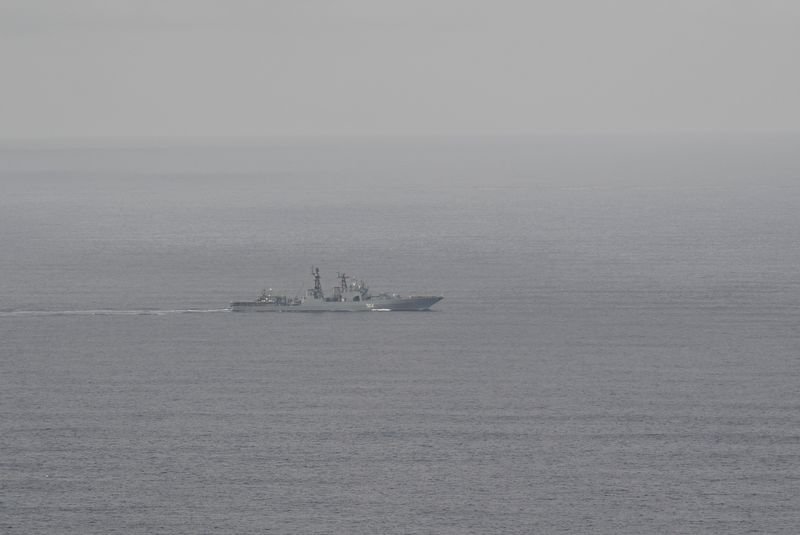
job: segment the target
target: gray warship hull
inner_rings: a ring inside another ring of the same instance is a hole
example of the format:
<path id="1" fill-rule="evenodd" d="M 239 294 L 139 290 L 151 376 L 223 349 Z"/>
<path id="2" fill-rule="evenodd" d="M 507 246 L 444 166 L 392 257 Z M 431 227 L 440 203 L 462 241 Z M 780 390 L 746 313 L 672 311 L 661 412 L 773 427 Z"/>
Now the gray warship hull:
<path id="1" fill-rule="evenodd" d="M 403 296 L 396 294 L 383 293 L 373 296 L 363 281 L 347 281 L 354 278 L 341 273 L 336 275 L 341 284 L 333 288 L 332 295 L 326 297 L 321 285 L 319 268 L 312 268 L 312 275 L 314 279 L 314 287 L 306 290 L 304 297 L 288 297 L 284 295 L 273 295 L 271 289 L 269 293 L 265 290 L 255 301 L 233 301 L 230 306 L 231 310 L 237 312 L 328 312 L 415 311 L 427 310 L 444 297 L 440 296 Z"/>
<path id="2" fill-rule="evenodd" d="M 285 302 L 287 303 L 255 301 L 236 301 L 231 303 L 230 307 L 233 312 L 356 312 L 383 311 L 420 311 L 427 310 L 444 297 L 438 296 L 413 296 L 409 297 L 385 298 L 377 298 L 354 302 L 348 301 L 305 300 L 298 303 Z"/>

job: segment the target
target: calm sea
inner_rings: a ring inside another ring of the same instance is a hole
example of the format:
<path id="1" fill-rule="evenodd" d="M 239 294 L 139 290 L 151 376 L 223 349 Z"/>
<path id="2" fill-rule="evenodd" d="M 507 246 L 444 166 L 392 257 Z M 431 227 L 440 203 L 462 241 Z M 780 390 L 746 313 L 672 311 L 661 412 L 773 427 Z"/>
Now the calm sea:
<path id="1" fill-rule="evenodd" d="M 4 145 L 0 149 L 0 531 L 4 533 L 592 533 L 797 533 L 800 519 L 800 138 L 788 136 L 686 139 L 576 138 L 266 141 L 252 144 Z M 341 270 L 367 280 L 373 290 L 446 295 L 429 313 L 237 314 L 225 310 L 231 300 L 255 297 L 264 287 L 294 295 L 311 284 L 310 265 L 319 265 L 327 289 Z"/>

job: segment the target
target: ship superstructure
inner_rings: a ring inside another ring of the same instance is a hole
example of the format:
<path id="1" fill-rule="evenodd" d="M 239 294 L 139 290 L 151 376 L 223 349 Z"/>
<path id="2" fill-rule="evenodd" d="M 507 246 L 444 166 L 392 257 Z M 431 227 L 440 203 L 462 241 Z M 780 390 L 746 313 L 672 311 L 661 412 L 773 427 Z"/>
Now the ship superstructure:
<path id="1" fill-rule="evenodd" d="M 306 290 L 302 297 L 289 297 L 285 295 L 273 295 L 271 291 L 264 290 L 255 301 L 236 301 L 231 303 L 231 309 L 236 312 L 251 311 L 321 312 L 326 311 L 416 311 L 427 310 L 434 304 L 443 299 L 443 296 L 401 296 L 397 294 L 382 293 L 377 295 L 372 295 L 363 280 L 358 280 L 343 273 L 336 273 L 339 285 L 334 286 L 329 296 L 324 294 L 322 287 L 319 267 L 312 267 L 311 273 L 314 280 L 314 287 Z"/>

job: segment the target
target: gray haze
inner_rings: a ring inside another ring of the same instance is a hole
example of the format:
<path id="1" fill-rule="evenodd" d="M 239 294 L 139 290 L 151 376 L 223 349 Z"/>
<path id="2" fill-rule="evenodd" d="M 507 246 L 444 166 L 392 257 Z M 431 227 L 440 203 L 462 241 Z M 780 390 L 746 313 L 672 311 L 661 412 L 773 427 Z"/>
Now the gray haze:
<path id="1" fill-rule="evenodd" d="M 436 1 L 383 2 L 352 0 L 329 2 L 269 1 L 197 1 L 1 0 L 0 5 L 0 138 L 215 137 L 301 135 L 591 133 L 595 132 L 772 131 L 796 130 L 800 119 L 800 74 L 796 62 L 800 48 L 800 3 L 788 0 L 733 0 L 492 2 Z"/>
<path id="2" fill-rule="evenodd" d="M 800 128 L 800 2 L 763 0 L 483 2 L 0 0 L 0 530 L 3 534 L 272 533 L 390 533 L 795 534 L 800 523 L 800 247 Z M 338 269 L 366 280 L 374 291 L 445 295 L 431 312 L 362 314 L 238 314 L 228 303 L 256 297 L 264 287 L 292 297 L 308 289 L 310 265 L 319 265 L 328 291 Z"/>

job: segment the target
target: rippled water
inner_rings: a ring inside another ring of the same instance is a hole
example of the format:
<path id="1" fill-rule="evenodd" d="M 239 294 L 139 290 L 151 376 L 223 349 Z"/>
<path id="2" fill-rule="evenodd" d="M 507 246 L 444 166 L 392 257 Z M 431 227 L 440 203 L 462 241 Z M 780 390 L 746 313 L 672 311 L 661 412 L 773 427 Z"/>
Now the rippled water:
<path id="1" fill-rule="evenodd" d="M 0 531 L 11 533 L 295 532 L 300 533 L 795 533 L 800 522 L 800 191 L 791 140 L 755 148 L 730 142 L 671 146 L 577 143 L 578 154 L 540 140 L 514 144 L 341 145 L 134 149 L 4 148 L 0 210 Z M 310 284 L 310 264 L 320 265 L 326 289 L 339 269 L 366 279 L 374 290 L 444 293 L 446 299 L 426 313 L 300 314 L 239 314 L 226 311 L 229 300 L 253 297 L 265 286 L 293 294 Z"/>

